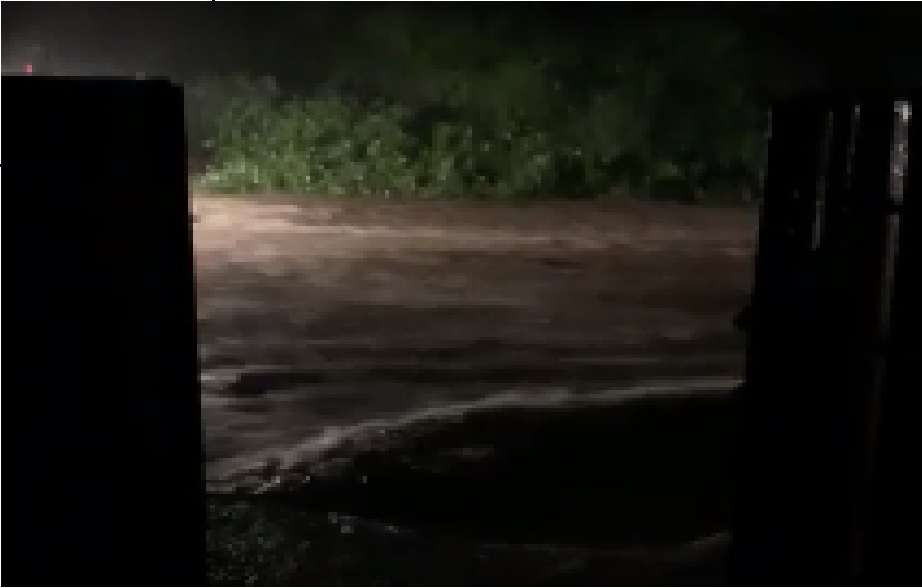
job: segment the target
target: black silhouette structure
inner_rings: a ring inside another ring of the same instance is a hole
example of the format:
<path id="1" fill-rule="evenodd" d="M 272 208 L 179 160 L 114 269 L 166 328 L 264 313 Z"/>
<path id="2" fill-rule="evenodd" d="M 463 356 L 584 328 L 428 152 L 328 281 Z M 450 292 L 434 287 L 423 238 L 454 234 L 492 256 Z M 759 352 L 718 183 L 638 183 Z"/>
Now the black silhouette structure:
<path id="1" fill-rule="evenodd" d="M 914 560 L 917 527 L 910 516 L 920 496 L 917 482 L 919 385 L 913 383 L 911 312 L 920 299 L 917 283 L 922 175 L 922 114 L 918 91 L 876 91 L 830 93 L 791 101 L 774 107 L 752 303 L 740 322 L 749 332 L 746 382 L 738 394 L 738 486 L 731 576 L 736 584 L 899 583 L 918 574 Z"/>
<path id="2" fill-rule="evenodd" d="M 4 76 L 3 127 L 4 296 L 3 453 L 3 582 L 14 585 L 55 584 L 80 585 L 199 585 L 204 583 L 204 505 L 191 243 L 188 209 L 182 91 L 166 81 L 63 79 Z"/>

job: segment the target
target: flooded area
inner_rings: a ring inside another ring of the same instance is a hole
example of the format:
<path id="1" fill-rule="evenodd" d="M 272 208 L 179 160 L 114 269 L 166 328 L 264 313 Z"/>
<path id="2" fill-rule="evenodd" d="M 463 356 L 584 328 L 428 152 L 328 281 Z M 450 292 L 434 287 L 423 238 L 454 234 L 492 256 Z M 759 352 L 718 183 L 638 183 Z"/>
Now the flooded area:
<path id="1" fill-rule="evenodd" d="M 387 553 L 396 545 L 388 527 L 433 541 L 451 540 L 507 561 L 529 559 L 531 551 L 550 549 L 564 569 L 569 549 L 581 549 L 581 561 L 634 561 L 616 574 L 581 571 L 591 580 L 650 577 L 652 561 L 678 561 L 699 543 L 726 549 L 731 392 L 742 378 L 743 340 L 731 324 L 749 292 L 756 220 L 755 211 L 630 202 L 510 204 L 338 201 L 198 197 L 193 204 L 207 481 L 213 509 L 229 508 L 211 522 L 218 534 L 227 512 L 243 512 L 233 497 L 248 496 L 269 508 L 301 513 L 314 535 L 346 516 L 351 542 L 363 534 Z M 546 576 L 524 576 L 515 581 L 549 581 Z M 486 567 L 482 581 L 499 578 Z"/>
<path id="2" fill-rule="evenodd" d="M 197 198 L 194 229 L 208 481 L 225 482 L 231 474 L 275 456 L 292 463 L 305 440 L 379 419 L 393 420 L 441 407 L 465 407 L 495 396 L 518 395 L 535 403 L 546 389 L 563 383 L 571 394 L 653 381 L 689 379 L 695 389 L 699 378 L 739 378 L 742 343 L 730 320 L 744 303 L 749 281 L 755 215 L 747 211 L 645 205 L 549 204 L 516 207 L 483 204 L 257 203 L 247 199 Z"/>

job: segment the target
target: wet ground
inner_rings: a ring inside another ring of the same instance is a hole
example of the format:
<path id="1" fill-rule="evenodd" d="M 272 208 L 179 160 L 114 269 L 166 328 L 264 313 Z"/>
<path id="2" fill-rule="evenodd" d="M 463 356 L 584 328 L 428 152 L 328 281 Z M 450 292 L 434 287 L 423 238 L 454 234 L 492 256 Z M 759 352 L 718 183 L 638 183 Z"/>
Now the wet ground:
<path id="1" fill-rule="evenodd" d="M 254 533 L 256 523 L 286 528 L 270 556 L 286 559 L 287 580 L 252 572 L 255 583 L 335 580 L 338 573 L 364 583 L 449 582 L 657 582 L 676 575 L 689 580 L 703 564 L 712 580 L 728 539 L 730 393 L 741 375 L 742 341 L 730 322 L 748 293 L 755 225 L 754 211 L 639 203 L 544 203 L 524 206 L 469 203 L 387 203 L 211 198 L 194 200 L 196 255 L 207 475 L 210 491 L 247 495 L 246 506 L 214 494 L 211 508 L 213 535 Z M 318 542 L 324 532 L 345 536 L 347 568 L 317 572 Z M 416 542 L 432 563 L 399 564 L 404 541 Z M 468 575 L 435 572 L 450 553 L 469 563 Z M 266 523 L 271 514 L 305 524 Z M 705 563 L 687 557 L 708 545 Z M 218 549 L 221 570 L 237 570 Z"/>

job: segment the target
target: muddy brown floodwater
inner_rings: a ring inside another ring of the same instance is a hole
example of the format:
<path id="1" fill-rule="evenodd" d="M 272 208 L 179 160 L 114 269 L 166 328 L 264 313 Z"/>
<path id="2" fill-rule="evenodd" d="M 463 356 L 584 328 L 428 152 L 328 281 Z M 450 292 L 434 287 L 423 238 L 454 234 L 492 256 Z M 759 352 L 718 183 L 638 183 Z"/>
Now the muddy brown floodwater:
<path id="1" fill-rule="evenodd" d="M 295 496 L 316 507 L 425 525 L 437 524 L 492 540 L 546 544 L 550 541 L 595 541 L 620 524 L 610 538 L 620 545 L 660 544 L 719 533 L 725 512 L 724 471 L 699 454 L 723 455 L 728 418 L 725 400 L 742 375 L 743 339 L 732 329 L 732 316 L 744 305 L 750 288 L 756 219 L 755 210 L 631 202 L 558 202 L 523 205 L 446 202 L 382 202 L 198 197 L 193 199 L 195 253 L 208 489 Z M 502 524 L 473 527 L 441 516 L 447 501 L 464 501 L 465 492 L 491 496 L 471 503 L 493 523 L 528 493 L 533 499 Z M 611 517 L 556 507 L 545 528 L 515 523 L 534 519 L 551 494 L 568 503 L 598 506 L 600 492 L 623 503 Z M 677 531 L 644 517 L 645 508 L 688 523 Z M 528 491 L 549 480 L 566 476 L 566 493 Z M 618 471 L 639 483 L 633 489 L 600 471 Z M 407 488 L 424 488 L 429 501 L 406 497 Z M 629 501 L 640 494 L 658 499 L 635 509 Z M 579 516 L 598 520 L 598 526 L 572 524 Z M 673 474 L 652 473 L 650 462 Z M 518 490 L 498 492 L 499 481 Z"/>

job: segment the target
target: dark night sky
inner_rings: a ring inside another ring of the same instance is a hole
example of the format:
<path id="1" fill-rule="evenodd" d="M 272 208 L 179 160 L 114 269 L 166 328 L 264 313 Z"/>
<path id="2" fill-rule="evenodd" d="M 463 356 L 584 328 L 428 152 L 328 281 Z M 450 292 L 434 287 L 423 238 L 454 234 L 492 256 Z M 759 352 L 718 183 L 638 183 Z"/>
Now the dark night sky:
<path id="1" fill-rule="evenodd" d="M 30 46 L 38 42 L 55 54 L 57 60 L 89 73 L 122 73 L 139 70 L 167 72 L 176 76 L 249 70 L 289 76 L 321 67 L 349 45 L 356 17 L 383 11 L 438 14 L 447 19 L 473 14 L 486 22 L 506 17 L 526 28 L 533 26 L 548 28 L 563 36 L 602 36 L 637 22 L 658 22 L 690 18 L 732 21 L 773 51 L 783 47 L 787 54 L 783 59 L 817 61 L 839 79 L 890 77 L 912 84 L 921 55 L 918 32 L 922 27 L 922 10 L 913 4 L 696 4 L 495 4 L 448 4 L 208 3 L 2 3 L 3 70 L 19 67 Z"/>

